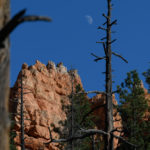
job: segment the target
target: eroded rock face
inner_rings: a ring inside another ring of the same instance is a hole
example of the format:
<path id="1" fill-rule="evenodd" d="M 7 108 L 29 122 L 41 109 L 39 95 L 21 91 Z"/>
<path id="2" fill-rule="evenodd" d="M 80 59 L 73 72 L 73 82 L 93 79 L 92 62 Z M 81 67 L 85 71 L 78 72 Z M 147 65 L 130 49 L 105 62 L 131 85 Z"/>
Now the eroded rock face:
<path id="1" fill-rule="evenodd" d="M 48 63 L 46 66 L 40 62 L 36 61 L 35 65 L 29 66 L 26 64 L 22 65 L 23 84 L 23 88 L 24 96 L 23 94 L 24 104 L 24 119 L 25 128 L 24 126 L 25 136 L 25 145 L 26 149 L 35 150 L 43 149 L 46 150 L 61 150 L 56 146 L 59 144 L 52 143 L 47 145 L 43 144 L 49 141 L 49 134 L 48 127 L 53 123 L 56 127 L 60 127 L 59 122 L 61 119 L 62 121 L 66 119 L 66 115 L 62 108 L 62 102 L 69 106 L 69 101 L 68 97 L 71 93 L 72 89 L 72 84 L 71 79 L 73 75 L 74 79 L 73 85 L 75 89 L 78 84 L 82 85 L 80 78 L 76 70 L 67 71 L 67 69 L 61 62 L 57 65 L 50 61 Z M 20 123 L 19 125 L 20 120 L 20 116 L 14 113 L 20 113 L 20 104 L 13 101 L 18 99 L 20 103 L 20 86 L 21 72 L 20 72 L 17 80 L 14 86 L 11 90 L 11 94 L 10 97 L 12 101 L 10 101 L 10 112 L 13 112 L 15 121 L 17 122 L 14 128 L 17 134 L 15 141 L 17 145 L 17 149 L 20 150 Z M 97 118 L 96 123 L 98 129 L 104 129 L 105 125 L 105 117 L 104 108 L 100 108 L 93 112 Z M 105 104 L 105 95 L 98 95 L 88 100 L 92 103 L 92 107 L 94 107 L 101 104 Z M 118 113 L 114 109 L 114 120 L 119 120 L 121 119 Z M 114 127 L 121 127 L 121 122 L 119 121 L 114 122 Z M 59 135 L 52 131 L 53 138 L 59 138 Z M 118 140 L 116 138 L 114 141 L 114 147 L 117 147 Z M 117 104 L 114 96 L 113 98 L 113 104 Z M 115 133 L 116 135 L 120 135 L 120 133 Z"/>
<path id="2" fill-rule="evenodd" d="M 49 134 L 48 127 L 53 123 L 57 127 L 59 126 L 58 122 L 61 120 L 65 120 L 66 118 L 65 112 L 62 110 L 62 106 L 61 99 L 64 103 L 69 104 L 68 96 L 70 95 L 72 89 L 72 85 L 70 71 L 68 74 L 66 67 L 64 67 L 62 63 L 56 66 L 53 62 L 48 62 L 47 66 L 46 66 L 38 61 L 36 61 L 36 64 L 28 67 L 27 63 L 22 65 L 23 83 L 23 88 L 24 96 L 23 94 L 24 104 L 24 114 L 25 122 L 24 120 L 25 126 L 24 128 L 25 132 L 25 138 L 26 136 L 25 142 L 26 148 L 34 150 L 39 150 L 40 148 L 46 150 L 48 149 L 53 150 L 57 150 L 56 144 L 51 144 L 47 145 L 43 144 L 49 141 Z M 20 72 L 17 80 L 14 87 L 11 90 L 11 96 L 10 111 L 14 113 L 20 113 L 20 104 L 13 102 L 18 97 L 20 103 L 20 86 L 21 72 Z M 16 123 L 15 128 L 17 135 L 14 141 L 18 144 L 17 149 L 20 149 L 19 143 L 20 143 L 19 137 L 20 131 L 20 124 Z M 78 84 L 82 85 L 79 75 L 75 71 L 71 71 L 74 72 L 74 88 Z M 15 114 L 14 121 L 19 122 L 20 120 L 20 116 Z M 58 138 L 59 136 L 53 132 L 53 137 Z"/>
<path id="3" fill-rule="evenodd" d="M 95 96 L 89 101 L 92 103 L 92 108 L 95 108 L 97 106 L 102 106 L 94 111 L 94 115 L 96 116 L 95 122 L 97 126 L 98 129 L 105 130 L 105 110 L 103 105 L 107 102 L 106 101 L 105 95 L 101 94 L 99 94 Z M 113 111 L 114 128 L 115 129 L 121 130 L 122 128 L 121 118 L 119 114 L 115 108 Z M 118 144 L 118 139 L 114 138 L 114 149 L 116 149 Z M 113 96 L 113 104 L 116 105 L 117 105 L 117 102 L 114 95 Z M 120 132 L 114 132 L 115 135 L 120 136 Z"/>

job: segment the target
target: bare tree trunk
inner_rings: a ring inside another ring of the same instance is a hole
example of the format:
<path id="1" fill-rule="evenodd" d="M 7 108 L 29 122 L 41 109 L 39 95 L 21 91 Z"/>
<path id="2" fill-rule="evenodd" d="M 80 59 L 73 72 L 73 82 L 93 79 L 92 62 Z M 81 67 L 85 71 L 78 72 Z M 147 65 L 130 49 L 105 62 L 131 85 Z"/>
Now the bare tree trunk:
<path id="1" fill-rule="evenodd" d="M 2 44 L 0 41 L 0 116 L 1 114 L 0 119 L 0 150 L 8 150 L 9 148 L 9 141 L 8 137 L 9 127 L 8 110 L 8 106 L 9 88 L 9 70 L 10 66 L 9 61 L 9 39 L 7 38 Z M 0 29 L 2 29 L 8 21 L 10 16 L 10 13 L 9 0 L 0 0 Z"/>
<path id="2" fill-rule="evenodd" d="M 27 21 L 51 21 L 51 19 L 47 17 L 39 16 L 24 16 L 26 10 L 23 10 L 21 11 L 17 14 L 10 20 L 10 9 L 9 4 L 10 6 L 10 1 L 8 0 L 0 0 L 0 116 L 1 114 L 0 121 L 0 138 L 1 136 L 0 143 L 0 150 L 8 150 L 9 144 L 8 136 L 9 128 L 8 108 L 9 87 L 9 73 L 10 67 L 9 48 L 9 39 L 8 37 L 11 32 L 20 24 Z"/>
<path id="3" fill-rule="evenodd" d="M 111 58 L 112 54 L 111 49 L 111 0 L 107 0 L 108 6 L 107 23 L 107 34 L 106 49 L 107 53 L 106 54 L 106 110 L 105 108 L 106 114 L 105 126 L 106 130 L 104 130 L 108 133 L 110 133 L 113 129 L 113 111 L 112 94 L 112 75 Z M 105 143 L 106 141 L 105 145 L 105 149 L 108 150 L 113 150 L 113 137 L 110 137 L 111 134 L 110 134 L 106 136 Z"/>

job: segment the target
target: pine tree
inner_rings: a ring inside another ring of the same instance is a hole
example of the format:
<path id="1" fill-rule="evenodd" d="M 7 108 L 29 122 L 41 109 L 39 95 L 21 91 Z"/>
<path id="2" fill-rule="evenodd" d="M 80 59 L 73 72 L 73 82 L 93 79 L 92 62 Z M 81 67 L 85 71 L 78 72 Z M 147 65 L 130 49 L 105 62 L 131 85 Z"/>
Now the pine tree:
<path id="1" fill-rule="evenodd" d="M 62 128 L 58 128 L 53 124 L 51 124 L 52 129 L 53 127 L 54 132 L 57 132 L 60 136 L 62 138 L 67 138 L 73 136 L 80 135 L 83 133 L 80 133 L 80 128 L 86 129 L 93 128 L 94 128 L 95 125 L 93 121 L 93 115 L 91 114 L 87 115 L 90 110 L 91 110 L 91 106 L 90 102 L 89 102 L 86 94 L 84 94 L 84 90 L 82 89 L 80 85 L 77 85 L 74 91 L 70 96 L 69 94 L 70 104 L 71 105 L 65 105 L 62 99 L 62 108 L 65 112 L 67 115 L 67 120 L 58 122 L 62 127 L 63 125 L 63 130 L 60 129 Z M 59 148 L 69 150 L 85 150 L 89 149 L 92 145 L 92 136 L 90 137 L 88 136 L 83 139 L 78 139 L 72 142 L 67 143 L 59 144 Z M 98 144 L 94 146 L 96 147 Z M 79 93 L 81 94 L 76 94 Z"/>
<path id="2" fill-rule="evenodd" d="M 148 150 L 148 145 L 150 144 L 149 139 L 150 137 L 148 133 L 150 130 L 150 123 L 143 118 L 145 113 L 148 108 L 147 100 L 145 99 L 144 90 L 141 85 L 141 81 L 139 78 L 138 74 L 135 70 L 128 73 L 127 72 L 127 77 L 124 82 L 121 83 L 121 86 L 118 86 L 118 88 L 120 99 L 120 104 L 118 107 L 118 111 L 119 111 L 122 118 L 123 129 L 124 137 L 127 138 L 128 141 L 134 144 L 138 145 L 138 150 Z M 137 148 L 135 148 L 123 143 L 121 143 L 120 147 L 117 149 L 126 150 L 134 150 Z"/>
<path id="3" fill-rule="evenodd" d="M 145 72 L 143 72 L 143 74 L 145 78 L 145 80 L 149 87 L 149 93 L 150 91 L 150 69 L 149 69 Z"/>
<path id="4" fill-rule="evenodd" d="M 75 129 L 74 133 L 78 131 L 81 128 L 86 129 L 93 128 L 94 126 L 94 122 L 92 120 L 93 117 L 92 114 L 91 114 L 85 118 L 83 117 L 89 112 L 91 108 L 91 105 L 88 100 L 86 94 L 77 94 L 72 97 L 73 103 L 74 119 L 74 131 Z M 79 150 L 85 150 L 89 149 L 89 148 L 92 143 L 92 137 L 88 137 L 84 138 L 85 139 L 75 141 L 75 150 L 81 149 Z M 80 85 L 77 85 L 76 88 L 76 93 L 84 92 Z"/>

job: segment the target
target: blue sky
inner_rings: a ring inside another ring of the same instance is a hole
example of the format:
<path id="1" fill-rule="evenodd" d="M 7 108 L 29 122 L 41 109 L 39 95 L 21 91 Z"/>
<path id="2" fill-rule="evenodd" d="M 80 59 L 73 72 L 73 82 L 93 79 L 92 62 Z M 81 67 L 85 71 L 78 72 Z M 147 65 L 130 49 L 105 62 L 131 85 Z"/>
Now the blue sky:
<path id="1" fill-rule="evenodd" d="M 101 14 L 106 12 L 106 0 L 43 0 L 45 1 L 37 0 L 13 0 L 11 3 L 11 12 L 12 16 L 20 10 L 27 7 L 27 14 L 36 14 L 50 16 L 54 21 L 50 23 L 41 22 L 31 23 L 25 23 L 18 27 L 11 35 L 11 85 L 12 87 L 21 68 L 21 65 L 25 62 L 29 65 L 34 64 L 36 60 L 40 60 L 42 63 L 47 64 L 48 60 L 53 60 L 56 64 L 62 61 L 67 68 L 76 68 L 78 71 L 83 83 L 85 90 L 98 90 L 103 91 L 105 82 L 104 83 L 105 76 L 101 73 L 105 71 L 105 61 L 100 61 L 96 64 L 90 54 L 92 52 L 100 56 L 104 55 L 103 49 L 101 45 L 96 43 L 105 33 L 96 29 L 105 21 Z M 114 4 L 113 11 L 113 19 L 118 19 L 118 25 L 113 28 L 118 33 L 113 34 L 113 38 L 117 38 L 117 41 L 112 46 L 112 50 L 119 53 L 129 61 L 128 65 L 118 58 L 113 57 L 112 61 L 113 73 L 113 79 L 115 82 L 113 86 L 114 90 L 118 84 L 126 78 L 126 73 L 136 68 L 140 74 L 148 69 L 150 60 L 150 46 L 149 48 L 150 40 L 150 0 L 133 0 L 119 1 L 112 0 Z M 145 79 L 141 76 L 142 79 Z"/>

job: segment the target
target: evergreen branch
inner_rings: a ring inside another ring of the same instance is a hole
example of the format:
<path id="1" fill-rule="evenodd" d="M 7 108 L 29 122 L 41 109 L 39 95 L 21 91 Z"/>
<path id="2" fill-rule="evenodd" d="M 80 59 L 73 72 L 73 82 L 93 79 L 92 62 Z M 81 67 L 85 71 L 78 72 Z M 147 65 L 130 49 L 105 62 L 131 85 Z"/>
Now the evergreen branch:
<path id="1" fill-rule="evenodd" d="M 128 63 L 128 61 L 120 55 L 114 52 L 112 52 L 112 54 L 120 58 L 127 63 Z"/>

